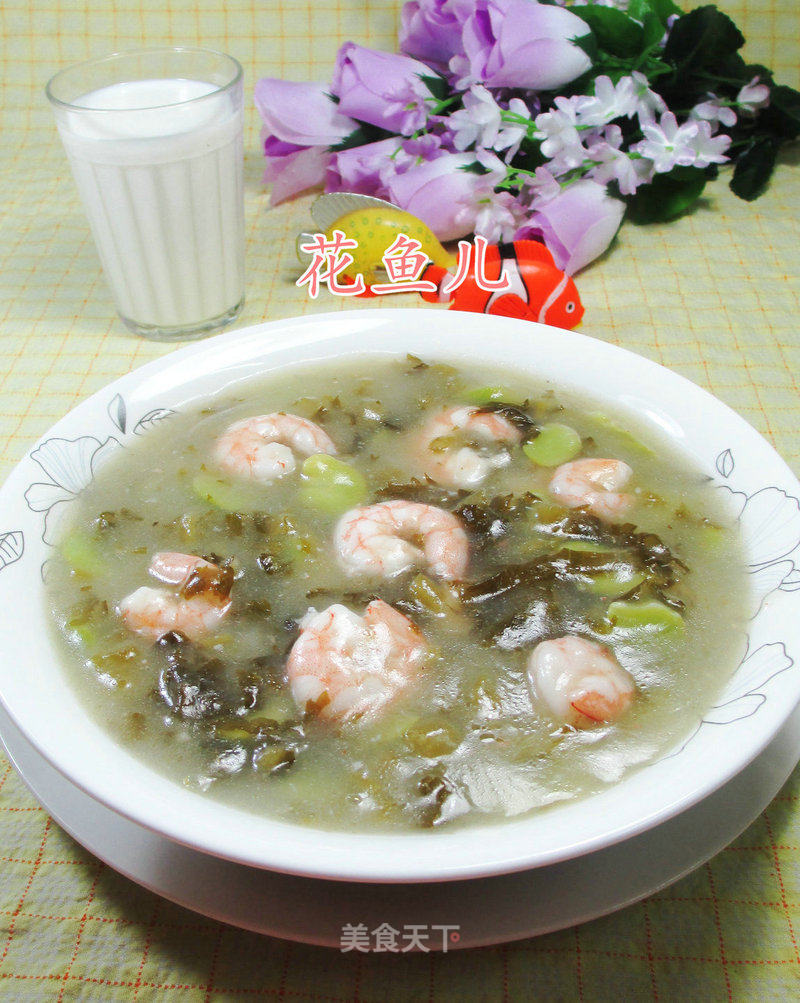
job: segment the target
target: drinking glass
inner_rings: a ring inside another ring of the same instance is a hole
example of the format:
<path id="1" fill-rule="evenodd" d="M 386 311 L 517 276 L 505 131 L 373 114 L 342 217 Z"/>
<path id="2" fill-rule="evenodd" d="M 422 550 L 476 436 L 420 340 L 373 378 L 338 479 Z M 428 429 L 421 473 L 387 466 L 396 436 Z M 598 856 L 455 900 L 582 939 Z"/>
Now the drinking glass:
<path id="1" fill-rule="evenodd" d="M 200 336 L 235 319 L 244 301 L 243 122 L 242 68 L 234 58 L 219 52 L 177 47 L 118 53 L 63 69 L 45 87 L 116 307 L 126 326 L 139 335 L 164 341 Z"/>

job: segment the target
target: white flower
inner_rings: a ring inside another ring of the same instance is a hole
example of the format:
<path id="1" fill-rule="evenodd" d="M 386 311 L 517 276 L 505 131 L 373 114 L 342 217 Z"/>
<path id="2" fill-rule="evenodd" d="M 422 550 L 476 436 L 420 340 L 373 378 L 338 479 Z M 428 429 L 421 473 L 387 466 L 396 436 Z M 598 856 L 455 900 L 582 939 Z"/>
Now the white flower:
<path id="1" fill-rule="evenodd" d="M 514 235 L 526 218 L 527 212 L 509 192 L 501 192 L 489 195 L 475 207 L 474 222 L 473 228 L 475 233 L 485 237 L 489 243 L 511 242 Z"/>
<path id="2" fill-rule="evenodd" d="M 725 163 L 728 159 L 725 153 L 731 143 L 731 137 L 724 134 L 713 136 L 710 123 L 706 121 L 697 122 L 698 134 L 689 142 L 695 153 L 694 167 L 703 168 L 708 166 L 712 163 Z"/>
<path id="3" fill-rule="evenodd" d="M 494 145 L 495 150 L 505 150 L 504 159 L 508 164 L 518 152 L 522 140 L 527 136 L 528 127 L 522 124 L 504 121 L 502 128 Z M 530 110 L 521 98 L 512 98 L 509 103 L 508 111 L 530 121 Z"/>
<path id="4" fill-rule="evenodd" d="M 549 169 L 543 165 L 536 168 L 534 176 L 526 178 L 523 184 L 521 194 L 527 204 L 535 202 L 540 205 L 550 201 L 561 193 L 561 186 Z"/>
<path id="5" fill-rule="evenodd" d="M 584 96 L 577 99 L 577 116 L 579 124 L 597 126 L 604 125 L 620 117 L 632 118 L 639 108 L 638 86 L 631 76 L 622 77 L 616 87 L 608 76 L 602 75 L 595 80 L 595 96 Z"/>
<path id="6" fill-rule="evenodd" d="M 555 108 L 548 112 L 538 115 L 535 120 L 537 138 L 541 140 L 541 151 L 544 156 L 553 162 L 550 166 L 552 172 L 558 174 L 582 165 L 586 156 L 577 127 L 577 103 L 581 98 L 568 99 L 560 96 L 555 99 Z"/>
<path id="7" fill-rule="evenodd" d="M 499 106 L 492 95 L 484 86 L 475 84 L 463 96 L 464 107 L 448 117 L 445 122 L 453 134 L 453 144 L 456 150 L 463 151 L 474 145 L 499 151 L 506 150 L 506 161 L 510 160 L 516 153 L 527 131 L 526 125 L 504 122 L 502 118 L 503 109 Z M 509 104 L 509 111 L 527 118 L 531 115 L 524 102 L 518 98 L 513 98 Z"/>
<path id="8" fill-rule="evenodd" d="M 657 114 L 663 114 L 667 109 L 667 105 L 659 95 L 650 89 L 648 79 L 641 71 L 634 71 L 631 75 L 633 89 L 638 102 L 637 109 L 637 115 L 641 124 L 654 120 Z"/>
<path id="9" fill-rule="evenodd" d="M 751 81 L 740 89 L 736 101 L 741 110 L 747 113 L 752 114 L 758 110 L 765 107 L 769 104 L 770 96 L 770 92 L 768 86 L 758 83 L 760 77 L 754 76 Z"/>
<path id="10" fill-rule="evenodd" d="M 695 105 L 689 113 L 689 118 L 694 121 L 706 121 L 713 124 L 718 122 L 727 127 L 735 126 L 737 119 L 736 113 L 729 106 L 722 104 L 715 95 L 710 94 L 708 100 Z"/>
<path id="11" fill-rule="evenodd" d="M 675 116 L 672 112 L 665 112 L 661 117 L 659 123 L 651 122 L 643 122 L 641 126 L 645 139 L 634 145 L 631 149 L 652 161 L 655 173 L 666 173 L 676 166 L 693 166 L 697 158 L 697 153 L 692 142 L 698 137 L 699 123 L 690 121 L 679 127 Z"/>
<path id="12" fill-rule="evenodd" d="M 490 149 L 494 146 L 502 124 L 501 110 L 488 90 L 481 85 L 473 84 L 463 97 L 463 108 L 450 115 L 446 121 L 453 134 L 453 144 L 456 150 L 463 151 L 474 145 Z"/>
<path id="13" fill-rule="evenodd" d="M 490 242 L 510 241 L 526 215 L 526 211 L 509 192 L 494 192 L 495 187 L 505 179 L 507 171 L 506 166 L 492 151 L 478 150 L 475 155 L 476 159 L 488 173 L 481 176 L 478 183 L 468 198 L 461 200 L 454 215 L 454 220 L 459 226 L 463 225 L 473 232 L 487 237 Z"/>
<path id="14" fill-rule="evenodd" d="M 466 56 L 457 54 L 452 57 L 449 63 L 449 70 L 453 80 L 453 84 L 456 90 L 465 91 L 472 86 L 480 83 L 480 78 L 473 73 L 471 62 Z"/>
<path id="15" fill-rule="evenodd" d="M 634 194 L 639 186 L 652 180 L 653 169 L 651 161 L 643 158 L 630 158 L 626 152 L 621 150 L 622 140 L 622 132 L 618 126 L 612 125 L 606 128 L 604 138 L 589 146 L 587 153 L 595 165 L 588 173 L 589 177 L 601 184 L 606 185 L 613 180 L 618 184 L 621 194 L 628 195 Z"/>

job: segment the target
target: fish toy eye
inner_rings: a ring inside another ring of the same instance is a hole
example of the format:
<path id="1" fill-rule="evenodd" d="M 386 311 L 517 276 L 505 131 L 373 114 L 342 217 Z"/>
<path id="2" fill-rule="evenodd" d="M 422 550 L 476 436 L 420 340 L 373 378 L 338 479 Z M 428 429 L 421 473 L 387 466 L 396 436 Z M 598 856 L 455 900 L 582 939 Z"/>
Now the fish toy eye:
<path id="1" fill-rule="evenodd" d="M 566 313 L 570 314 L 575 311 L 576 305 L 574 301 L 569 301 L 565 307 Z"/>

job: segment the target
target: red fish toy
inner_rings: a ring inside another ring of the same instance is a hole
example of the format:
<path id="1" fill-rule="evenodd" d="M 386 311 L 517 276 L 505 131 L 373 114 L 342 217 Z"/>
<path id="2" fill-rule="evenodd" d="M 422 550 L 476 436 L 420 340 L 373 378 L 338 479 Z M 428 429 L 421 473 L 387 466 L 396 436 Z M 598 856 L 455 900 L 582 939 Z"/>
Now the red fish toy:
<path id="1" fill-rule="evenodd" d="M 552 255 L 542 242 L 529 240 L 520 241 L 487 246 L 484 276 L 492 282 L 498 281 L 504 275 L 509 277 L 508 291 L 493 291 L 482 288 L 476 280 L 476 270 L 474 265 L 475 247 L 470 244 L 470 262 L 466 279 L 449 295 L 442 291 L 452 273 L 433 263 L 423 272 L 422 278 L 436 282 L 439 293 L 421 293 L 428 302 L 449 302 L 452 309 L 525 319 L 564 328 L 572 328 L 578 324 L 584 312 L 574 281 L 556 266 Z"/>

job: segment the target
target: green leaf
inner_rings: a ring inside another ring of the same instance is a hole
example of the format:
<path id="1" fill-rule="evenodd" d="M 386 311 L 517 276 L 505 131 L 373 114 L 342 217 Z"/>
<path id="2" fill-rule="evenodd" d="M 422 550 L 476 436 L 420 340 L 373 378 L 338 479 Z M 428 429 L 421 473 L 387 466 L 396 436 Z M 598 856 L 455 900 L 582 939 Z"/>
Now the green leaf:
<path id="1" fill-rule="evenodd" d="M 652 12 L 652 3 L 648 0 L 630 0 L 627 7 L 626 12 L 628 16 L 640 22 L 644 22 L 645 18 Z"/>
<path id="2" fill-rule="evenodd" d="M 601 49 L 619 57 L 632 58 L 642 51 L 643 31 L 642 25 L 621 11 L 612 7 L 585 6 L 573 10 L 592 30 Z"/>
<path id="3" fill-rule="evenodd" d="M 730 186 L 731 190 L 740 198 L 750 202 L 759 197 L 765 190 L 773 170 L 780 141 L 770 136 L 763 136 L 758 139 L 742 154 L 737 158 Z"/>
<path id="4" fill-rule="evenodd" d="M 358 128 L 351 133 L 338 143 L 330 147 L 331 151 L 336 152 L 346 150 L 351 148 L 373 143 L 392 136 L 395 134 L 371 125 L 361 123 Z M 398 140 L 398 149 L 400 145 L 401 137 L 396 137 Z"/>
<path id="5" fill-rule="evenodd" d="M 431 75 L 419 74 L 420 78 L 430 91 L 432 96 L 440 101 L 444 100 L 450 96 L 450 89 L 446 80 L 437 74 Z"/>
<path id="6" fill-rule="evenodd" d="M 671 0 L 651 0 L 652 8 L 654 12 L 665 26 L 669 17 L 677 15 L 679 17 L 683 15 L 684 11 Z"/>
<path id="7" fill-rule="evenodd" d="M 679 18 L 672 27 L 663 53 L 666 60 L 676 66 L 682 73 L 712 67 L 738 50 L 744 44 L 745 38 L 732 20 L 713 6 L 709 5 L 695 9 Z"/>
<path id="8" fill-rule="evenodd" d="M 663 36 L 664 32 L 664 25 L 658 16 L 654 12 L 649 12 L 645 17 L 643 21 L 643 34 L 642 45 L 644 52 L 658 44 Z"/>
<path id="9" fill-rule="evenodd" d="M 594 66 L 601 59 L 598 42 L 593 32 L 590 31 L 585 34 L 575 37 L 570 40 L 572 44 L 581 49 L 588 57 Z"/>
<path id="10" fill-rule="evenodd" d="M 770 96 L 770 104 L 763 116 L 771 125 L 774 121 L 773 129 L 784 139 L 795 139 L 800 133 L 800 93 L 784 84 L 772 88 Z"/>
<path id="11" fill-rule="evenodd" d="M 633 222 L 641 224 L 672 220 L 686 211 L 700 196 L 705 186 L 707 178 L 703 170 L 690 167 L 677 167 L 668 173 L 656 175 L 652 183 L 641 187 L 629 201 L 628 216 Z"/>

